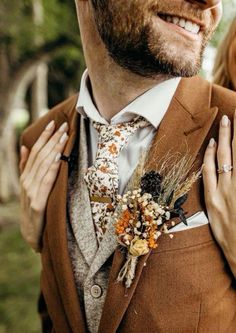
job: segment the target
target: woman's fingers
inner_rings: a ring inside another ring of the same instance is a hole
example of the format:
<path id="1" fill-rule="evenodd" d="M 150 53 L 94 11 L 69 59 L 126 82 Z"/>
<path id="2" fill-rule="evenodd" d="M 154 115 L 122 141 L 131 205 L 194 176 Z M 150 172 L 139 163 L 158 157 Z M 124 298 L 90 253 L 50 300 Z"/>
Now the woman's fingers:
<path id="1" fill-rule="evenodd" d="M 45 163 L 49 167 L 51 163 L 51 158 L 50 160 L 51 153 L 53 156 L 53 153 L 61 152 L 62 147 L 63 149 L 66 142 L 68 138 L 68 136 L 66 132 L 68 129 L 68 125 L 65 121 L 61 126 L 41 149 L 38 153 L 37 158 L 36 156 L 35 160 L 27 177 L 28 178 L 27 182 L 28 184 L 35 179 L 37 173 L 41 168 L 43 163 Z M 61 145 L 62 143 L 63 145 L 61 148 Z"/>
<path id="2" fill-rule="evenodd" d="M 232 163 L 232 158 L 231 137 L 231 124 L 229 119 L 225 114 L 222 118 L 220 125 L 219 132 L 219 138 L 217 154 L 218 168 L 219 169 L 220 169 L 225 165 L 230 166 Z M 228 181 L 231 180 L 231 172 L 224 172 L 219 174 L 219 187 L 223 187 L 228 185 Z"/>
<path id="3" fill-rule="evenodd" d="M 27 162 L 29 155 L 29 150 L 26 146 L 22 145 L 20 151 L 20 158 L 19 167 L 20 173 L 21 175 L 23 171 Z"/>
<path id="4" fill-rule="evenodd" d="M 22 175 L 22 179 L 24 179 L 26 174 L 29 174 L 32 168 L 32 166 L 36 158 L 38 153 L 47 142 L 51 136 L 53 132 L 55 125 L 55 123 L 53 119 L 45 128 L 41 135 L 39 137 L 36 142 L 33 146 L 30 153 L 29 157 Z"/>
<path id="5" fill-rule="evenodd" d="M 59 168 L 60 162 L 60 158 L 65 146 L 68 139 L 68 136 L 65 132 L 61 137 L 59 141 L 55 146 L 54 148 L 48 155 L 41 164 L 37 171 L 35 175 L 35 181 L 40 184 L 44 182 L 47 184 L 53 182 L 54 182 L 55 179 Z"/>
<path id="6" fill-rule="evenodd" d="M 216 155 L 217 145 L 214 139 L 212 138 L 209 143 L 204 156 L 204 162 L 203 160 L 204 165 L 203 170 L 203 178 L 204 182 L 205 198 L 206 202 L 209 202 L 217 188 L 217 180 L 216 159 Z"/>
<path id="7" fill-rule="evenodd" d="M 60 164 L 60 158 L 61 154 L 57 152 L 57 154 L 46 173 L 43 178 L 38 189 L 36 197 L 37 197 L 37 203 L 36 203 L 38 211 L 42 210 L 42 208 L 46 206 L 47 199 L 55 181 L 58 173 L 58 171 Z"/>

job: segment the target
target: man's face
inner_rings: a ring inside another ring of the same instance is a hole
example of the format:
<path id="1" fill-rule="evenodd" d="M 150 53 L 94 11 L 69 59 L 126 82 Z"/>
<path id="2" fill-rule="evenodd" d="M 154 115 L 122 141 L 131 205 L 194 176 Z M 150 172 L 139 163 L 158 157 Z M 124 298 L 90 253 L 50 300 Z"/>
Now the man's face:
<path id="1" fill-rule="evenodd" d="M 174 76 L 192 76 L 198 73 L 201 65 L 203 52 L 207 43 L 218 24 L 221 17 L 222 6 L 220 1 L 210 1 L 217 4 L 217 7 L 209 8 L 203 4 L 209 1 L 165 0 L 90 0 L 93 6 L 96 25 L 100 35 L 111 57 L 122 67 L 142 76 L 155 78 L 159 74 Z"/>

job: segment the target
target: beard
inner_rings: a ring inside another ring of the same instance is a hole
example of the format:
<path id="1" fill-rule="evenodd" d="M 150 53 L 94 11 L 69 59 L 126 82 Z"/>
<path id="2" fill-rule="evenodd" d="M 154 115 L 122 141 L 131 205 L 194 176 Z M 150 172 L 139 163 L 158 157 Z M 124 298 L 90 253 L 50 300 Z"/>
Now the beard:
<path id="1" fill-rule="evenodd" d="M 151 78 L 155 78 L 160 75 L 167 75 L 173 77 L 188 77 L 196 75 L 199 71 L 201 67 L 204 50 L 215 29 L 214 22 L 209 11 L 203 11 L 187 2 L 181 2 L 169 5 L 166 0 L 159 1 L 155 0 L 136 0 L 91 0 L 94 14 L 95 23 L 99 34 L 110 56 L 119 66 L 143 77 Z M 198 42 L 183 37 L 176 33 L 171 32 L 172 29 L 164 29 L 161 21 L 157 22 L 155 17 L 159 14 L 168 13 L 169 15 L 187 17 L 193 21 L 197 19 L 205 23 L 207 27 L 201 34 Z"/>

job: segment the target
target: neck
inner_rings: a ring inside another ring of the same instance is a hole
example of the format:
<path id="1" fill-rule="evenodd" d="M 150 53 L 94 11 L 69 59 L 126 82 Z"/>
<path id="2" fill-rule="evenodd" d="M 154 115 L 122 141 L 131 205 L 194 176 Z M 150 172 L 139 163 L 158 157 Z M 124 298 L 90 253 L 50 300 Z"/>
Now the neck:
<path id="1" fill-rule="evenodd" d="M 94 103 L 102 116 L 108 121 L 127 105 L 151 88 L 167 79 L 167 77 L 160 76 L 154 79 L 144 78 L 123 69 L 110 59 L 105 63 L 103 58 L 102 64 L 88 64 L 88 69 L 91 85 L 91 91 Z"/>
<path id="2" fill-rule="evenodd" d="M 91 91 L 94 103 L 102 116 L 108 121 L 126 106 L 138 97 L 156 85 L 168 79 L 168 76 L 160 75 L 156 76 L 155 79 L 142 77 L 127 70 L 119 66 L 109 55 L 104 45 L 99 36 L 89 10 L 88 3 L 80 1 L 80 10 L 78 11 L 78 15 L 80 23 L 80 28 L 84 54 L 91 84 Z"/>

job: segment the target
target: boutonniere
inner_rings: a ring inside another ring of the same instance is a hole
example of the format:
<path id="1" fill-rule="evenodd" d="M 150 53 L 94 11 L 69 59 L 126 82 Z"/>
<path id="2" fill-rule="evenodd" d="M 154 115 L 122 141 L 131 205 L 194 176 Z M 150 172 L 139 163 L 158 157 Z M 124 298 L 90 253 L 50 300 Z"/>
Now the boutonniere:
<path id="1" fill-rule="evenodd" d="M 180 160 L 173 162 L 171 169 L 169 166 L 170 158 L 166 158 L 157 171 L 152 170 L 145 172 L 144 167 L 139 167 L 133 183 L 137 186 L 127 191 L 123 196 L 118 196 L 118 208 L 115 217 L 115 230 L 118 243 L 126 252 L 126 261 L 118 274 L 117 281 L 125 283 L 126 288 L 130 287 L 135 276 L 136 265 L 139 257 L 158 247 L 158 241 L 162 234 L 169 234 L 170 238 L 174 236 L 169 233 L 167 223 L 172 227 L 176 224 L 171 219 L 178 216 L 182 222 L 187 225 L 185 213 L 182 207 L 188 197 L 188 193 L 194 183 L 200 177 L 201 169 L 188 175 L 192 165 L 192 159 L 184 155 Z"/>

